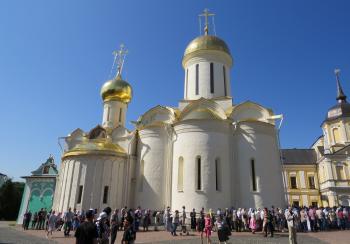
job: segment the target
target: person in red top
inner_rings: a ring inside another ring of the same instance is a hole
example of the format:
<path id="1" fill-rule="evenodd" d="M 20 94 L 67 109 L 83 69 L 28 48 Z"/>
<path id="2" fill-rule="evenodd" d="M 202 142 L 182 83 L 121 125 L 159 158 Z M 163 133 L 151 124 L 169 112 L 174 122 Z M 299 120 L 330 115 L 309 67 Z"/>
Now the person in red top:
<path id="1" fill-rule="evenodd" d="M 205 228 L 204 226 L 205 235 L 207 239 L 207 244 L 211 244 L 211 239 L 210 239 L 212 227 L 212 221 L 211 217 L 209 213 L 208 212 L 205 218 Z"/>
<path id="2" fill-rule="evenodd" d="M 345 224 L 343 211 L 340 207 L 337 212 L 338 224 L 338 228 L 340 229 L 344 229 L 345 231 Z"/>

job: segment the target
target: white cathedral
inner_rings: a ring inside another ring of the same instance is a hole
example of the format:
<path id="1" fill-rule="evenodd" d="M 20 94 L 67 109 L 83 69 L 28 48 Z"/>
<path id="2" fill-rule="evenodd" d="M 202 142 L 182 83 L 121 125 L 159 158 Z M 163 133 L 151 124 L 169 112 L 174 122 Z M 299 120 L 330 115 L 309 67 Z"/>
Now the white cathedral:
<path id="1" fill-rule="evenodd" d="M 78 209 L 103 208 L 109 205 L 112 209 L 126 206 L 134 208 L 138 206 L 151 209 L 163 209 L 169 205 L 174 211 L 184 206 L 188 209 L 238 207 L 261 207 L 274 205 L 284 207 L 286 204 L 278 139 L 278 133 L 275 123 L 277 117 L 272 110 L 250 101 L 236 104 L 232 100 L 230 75 L 233 59 L 228 46 L 223 40 L 214 35 L 209 35 L 208 26 L 208 11 L 203 14 L 206 20 L 203 34 L 190 42 L 185 50 L 182 61 L 184 72 L 184 99 L 179 101 L 178 108 L 158 105 L 147 111 L 135 122 L 135 130 L 129 131 L 125 126 L 128 104 L 132 99 L 132 86 L 123 79 L 121 74 L 125 52 L 121 49 L 116 55 L 118 70 L 116 77 L 106 82 L 101 89 L 103 104 L 103 116 L 102 123 L 87 133 L 78 128 L 65 138 L 66 147 L 62 156 L 62 161 L 55 191 L 53 210 L 64 211 L 70 207 Z"/>

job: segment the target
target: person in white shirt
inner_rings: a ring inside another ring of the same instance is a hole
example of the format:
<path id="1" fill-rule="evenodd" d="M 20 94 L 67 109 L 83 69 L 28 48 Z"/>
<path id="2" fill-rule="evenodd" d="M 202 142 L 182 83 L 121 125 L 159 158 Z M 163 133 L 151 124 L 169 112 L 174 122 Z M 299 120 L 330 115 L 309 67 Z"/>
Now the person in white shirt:
<path id="1" fill-rule="evenodd" d="M 48 220 L 48 226 L 47 235 L 46 233 L 47 238 L 49 237 L 49 233 L 50 233 L 52 237 L 52 233 L 56 228 L 55 229 L 56 225 L 57 217 L 55 214 L 55 211 L 52 211 L 52 212 L 49 217 Z"/>
<path id="2" fill-rule="evenodd" d="M 297 244 L 296 227 L 296 217 L 294 213 L 293 214 L 292 209 L 289 205 L 288 210 L 285 211 L 285 215 L 287 223 L 289 234 L 289 243 L 292 244 Z"/>

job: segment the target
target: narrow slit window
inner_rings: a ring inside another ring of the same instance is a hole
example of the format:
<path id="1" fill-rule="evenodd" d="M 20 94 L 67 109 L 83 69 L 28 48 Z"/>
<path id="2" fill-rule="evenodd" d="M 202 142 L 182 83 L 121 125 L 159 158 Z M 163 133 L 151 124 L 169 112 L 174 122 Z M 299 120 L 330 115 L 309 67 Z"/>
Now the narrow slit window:
<path id="1" fill-rule="evenodd" d="M 106 204 L 108 200 L 108 195 L 109 187 L 107 186 L 104 187 L 103 200 L 103 204 Z"/>
<path id="2" fill-rule="evenodd" d="M 120 108 L 119 113 L 119 122 L 123 121 L 122 120 L 122 111 L 123 113 L 122 108 Z"/>
<path id="3" fill-rule="evenodd" d="M 251 171 L 252 189 L 253 191 L 257 191 L 256 177 L 255 168 L 255 162 L 253 158 L 251 161 Z"/>
<path id="4" fill-rule="evenodd" d="M 83 187 L 84 186 L 80 185 L 79 188 L 78 196 L 77 203 L 78 204 L 80 204 L 82 199 Z"/>
<path id="5" fill-rule="evenodd" d="M 188 69 L 186 69 L 186 73 L 185 84 L 185 95 L 187 99 L 188 89 Z"/>
<path id="6" fill-rule="evenodd" d="M 220 159 L 216 158 L 218 159 L 215 159 L 215 177 L 216 191 L 220 191 L 221 189 L 221 172 Z"/>
<path id="7" fill-rule="evenodd" d="M 179 158 L 178 167 L 178 191 L 183 191 L 183 187 L 184 175 L 184 161 L 183 157 L 181 157 Z"/>
<path id="8" fill-rule="evenodd" d="M 224 65 L 223 68 L 223 74 L 224 88 L 224 95 L 227 96 L 227 92 L 226 77 L 226 70 Z"/>
<path id="9" fill-rule="evenodd" d="M 214 93 L 214 64 L 212 63 L 210 63 L 210 92 L 213 93 Z"/>
<path id="10" fill-rule="evenodd" d="M 196 87 L 195 91 L 196 93 L 194 94 L 198 95 L 199 93 L 199 64 L 196 64 L 196 85 L 195 89 Z"/>
<path id="11" fill-rule="evenodd" d="M 196 185 L 196 190 L 201 190 L 201 158 L 199 157 L 197 157 L 196 164 L 197 171 L 196 180 L 197 180 Z"/>
<path id="12" fill-rule="evenodd" d="M 110 119 L 110 108 L 111 107 L 107 106 L 107 116 L 106 120 L 109 121 Z"/>

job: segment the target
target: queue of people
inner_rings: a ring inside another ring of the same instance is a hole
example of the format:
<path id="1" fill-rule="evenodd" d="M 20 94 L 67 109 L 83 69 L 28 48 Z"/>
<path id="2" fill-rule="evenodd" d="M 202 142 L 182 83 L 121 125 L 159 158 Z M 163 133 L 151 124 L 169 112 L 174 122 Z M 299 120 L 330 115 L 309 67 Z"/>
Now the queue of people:
<path id="1" fill-rule="evenodd" d="M 255 209 L 235 208 L 217 209 L 215 212 L 210 209 L 206 212 L 203 208 L 198 212 L 193 208 L 191 212 L 187 212 L 185 206 L 182 207 L 182 211 L 176 210 L 172 212 L 169 206 L 164 210 L 157 210 L 143 209 L 139 206 L 136 210 L 126 208 L 126 206 L 120 210 L 116 208 L 113 212 L 108 206 L 99 215 L 97 209 L 90 209 L 86 211 L 80 211 L 68 209 L 65 213 L 56 213 L 53 211 L 47 212 L 44 208 L 36 213 L 27 212 L 24 216 L 23 229 L 27 231 L 31 222 L 32 229 L 46 229 L 48 238 L 55 231 L 59 231 L 63 230 L 65 236 L 69 236 L 71 230 L 75 230 L 75 238 L 84 240 L 77 243 L 89 243 L 84 239 L 86 235 L 93 237 L 101 243 L 105 244 L 110 243 L 115 243 L 118 231 L 123 231 L 123 243 L 133 243 L 136 238 L 136 233 L 141 230 L 148 231 L 151 224 L 156 232 L 161 226 L 173 236 L 182 235 L 188 235 L 190 229 L 195 232 L 199 232 L 202 240 L 206 239 L 208 244 L 211 243 L 211 236 L 213 232 L 217 233 L 220 243 L 226 243 L 232 232 L 250 231 L 253 234 L 260 232 L 266 237 L 268 236 L 273 237 L 275 231 L 282 232 L 289 231 L 290 243 L 296 243 L 296 232 L 339 230 L 350 229 L 350 222 L 349 207 L 320 208 L 311 206 L 309 207 L 288 207 L 288 209 L 276 208 L 273 205 L 271 208 Z M 96 233 L 91 233 L 93 229 L 96 229 Z M 96 228 L 91 228 L 91 222 Z"/>

